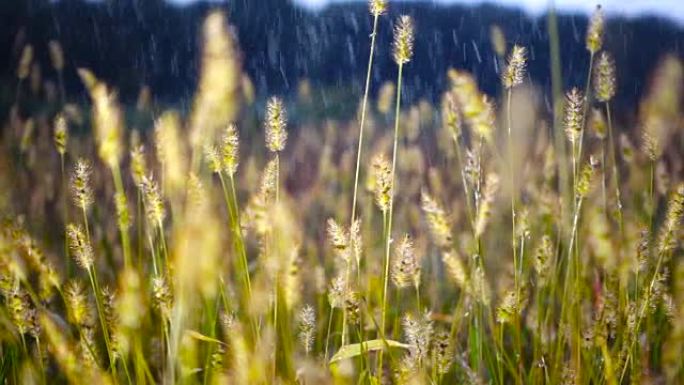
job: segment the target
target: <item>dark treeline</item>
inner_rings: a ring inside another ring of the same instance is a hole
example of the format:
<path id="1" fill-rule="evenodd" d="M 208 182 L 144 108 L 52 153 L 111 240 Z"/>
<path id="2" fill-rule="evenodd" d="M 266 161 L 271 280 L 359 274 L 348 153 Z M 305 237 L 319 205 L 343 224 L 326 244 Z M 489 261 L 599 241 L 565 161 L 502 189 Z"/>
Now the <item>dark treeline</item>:
<path id="1" fill-rule="evenodd" d="M 218 6 L 226 9 L 238 35 L 244 58 L 244 65 L 261 95 L 276 93 L 285 94 L 295 90 L 300 79 L 309 78 L 314 85 L 343 88 L 355 93 L 360 93 L 366 66 L 371 20 L 364 2 L 332 6 L 319 13 L 308 12 L 284 0 L 234 0 L 218 5 L 203 4 L 181 7 L 171 5 L 162 0 L 111 0 L 100 2 L 87 2 L 83 0 L 12 0 L 0 2 L 0 71 L 5 102 L 15 85 L 14 70 L 23 44 L 33 44 L 46 76 L 51 76 L 47 48 L 49 39 L 59 40 L 63 45 L 69 67 L 66 80 L 68 93 L 73 97 L 83 97 L 83 90 L 75 72 L 75 67 L 89 67 L 99 76 L 117 86 L 124 100 L 135 98 L 141 84 L 147 84 L 159 100 L 170 103 L 187 101 L 195 86 L 198 64 L 199 26 L 208 9 Z M 465 68 L 475 73 L 485 91 L 492 93 L 497 91 L 498 75 L 488 32 L 492 24 L 500 25 L 509 41 L 525 45 L 530 49 L 530 75 L 535 83 L 549 88 L 549 48 L 545 17 L 531 17 L 517 10 L 488 5 L 468 6 L 402 2 L 391 4 L 391 12 L 382 18 L 374 77 L 376 84 L 395 77 L 395 66 L 391 59 L 391 23 L 400 12 L 414 15 L 417 27 L 416 56 L 407 70 L 408 100 L 424 97 L 436 99 L 445 86 L 448 67 Z M 605 46 L 617 58 L 621 105 L 631 105 L 641 93 L 658 59 L 668 52 L 681 56 L 684 45 L 684 30 L 668 20 L 649 17 L 638 19 L 609 19 Z M 564 81 L 566 87 L 583 84 L 588 57 L 583 44 L 587 17 L 574 15 L 559 15 L 559 23 Z"/>

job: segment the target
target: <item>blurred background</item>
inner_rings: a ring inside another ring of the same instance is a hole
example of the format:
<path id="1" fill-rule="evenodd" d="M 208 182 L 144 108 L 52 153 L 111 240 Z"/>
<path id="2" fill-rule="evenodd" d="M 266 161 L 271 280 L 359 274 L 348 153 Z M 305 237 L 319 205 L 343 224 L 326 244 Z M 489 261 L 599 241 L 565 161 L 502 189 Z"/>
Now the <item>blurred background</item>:
<path id="1" fill-rule="evenodd" d="M 208 9 L 218 7 L 226 10 L 237 34 L 243 55 L 243 65 L 260 97 L 277 94 L 288 98 L 304 91 L 317 93 L 312 99 L 316 105 L 307 112 L 307 117 L 349 118 L 356 110 L 359 96 L 362 92 L 371 22 L 365 1 L 315 0 L 234 0 L 212 1 L 178 0 L 14 0 L 0 2 L 0 119 L 5 119 L 16 88 L 16 66 L 25 43 L 34 45 L 36 60 L 45 79 L 54 81 L 47 45 L 50 40 L 59 40 L 66 55 L 65 90 L 72 102 L 87 101 L 86 93 L 74 69 L 86 66 L 108 83 L 116 85 L 123 103 L 135 103 L 142 87 L 147 86 L 155 103 L 186 110 L 197 80 L 200 24 Z M 530 47 L 529 75 L 534 85 L 550 89 L 549 48 L 547 25 L 549 3 L 545 0 L 497 1 L 414 0 L 390 2 L 390 18 L 382 19 L 373 79 L 375 85 L 395 78 L 395 67 L 390 54 L 391 22 L 399 14 L 410 14 L 415 18 L 417 29 L 416 54 L 406 72 L 406 103 L 415 103 L 424 98 L 433 103 L 446 88 L 446 69 L 453 67 L 472 71 L 485 93 L 496 93 L 500 66 L 489 40 L 492 25 L 500 26 L 508 42 Z M 659 59 L 668 52 L 681 58 L 684 47 L 684 6 L 678 1 L 610 1 L 602 2 L 608 18 L 605 48 L 613 53 L 618 64 L 618 108 L 628 114 L 647 85 L 647 76 Z M 564 89 L 581 84 L 588 62 L 583 37 L 589 15 L 596 5 L 593 1 L 568 0 L 557 2 Z M 381 87 L 372 87 L 373 95 Z M 543 103 L 550 110 L 550 100 Z"/>

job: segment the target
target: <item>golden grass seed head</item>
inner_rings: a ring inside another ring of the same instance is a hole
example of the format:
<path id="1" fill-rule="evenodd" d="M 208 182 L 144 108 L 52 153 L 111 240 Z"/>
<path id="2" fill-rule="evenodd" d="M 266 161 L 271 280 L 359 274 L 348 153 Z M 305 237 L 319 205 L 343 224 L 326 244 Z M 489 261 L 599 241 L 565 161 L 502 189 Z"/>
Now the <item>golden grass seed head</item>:
<path id="1" fill-rule="evenodd" d="M 57 150 L 59 154 L 63 156 L 67 152 L 68 132 L 68 126 L 66 118 L 64 114 L 61 113 L 56 116 L 54 123 L 54 132 L 53 139 Z"/>
<path id="2" fill-rule="evenodd" d="M 486 95 L 482 95 L 481 105 L 481 109 L 479 113 L 472 116 L 470 123 L 471 127 L 476 134 L 489 142 L 493 139 L 493 134 L 495 127 L 496 120 L 495 115 L 495 108 L 493 100 Z"/>
<path id="3" fill-rule="evenodd" d="M 588 163 L 581 169 L 575 190 L 576 197 L 579 199 L 585 198 L 591 189 L 596 170 L 598 166 L 598 162 L 596 158 L 592 155 Z"/>
<path id="4" fill-rule="evenodd" d="M 497 310 L 496 314 L 497 322 L 502 323 L 509 323 L 521 315 L 527 302 L 527 292 L 525 288 L 511 289 L 505 294 Z"/>
<path id="5" fill-rule="evenodd" d="M 91 181 L 92 169 L 90 163 L 86 160 L 81 158 L 77 160 L 71 180 L 72 195 L 75 205 L 82 210 L 87 210 L 93 202 L 93 194 L 90 179 Z"/>
<path id="6" fill-rule="evenodd" d="M 475 80 L 472 75 L 464 71 L 449 69 L 448 74 L 452 87 L 452 92 L 462 113 L 464 119 L 477 136 L 481 137 L 489 141 L 493 138 L 493 134 L 495 121 L 494 106 L 490 99 L 485 95 L 481 93 Z"/>
<path id="7" fill-rule="evenodd" d="M 454 140 L 459 140 L 462 134 L 462 115 L 456 99 L 451 92 L 446 92 L 442 101 L 442 120 L 443 124 Z"/>
<path id="8" fill-rule="evenodd" d="M 590 117 L 589 118 L 589 127 L 598 139 L 602 140 L 606 138 L 607 134 L 607 126 L 606 121 L 604 115 L 600 109 L 596 108 L 592 108 Z"/>
<path id="9" fill-rule="evenodd" d="M 433 240 L 440 248 L 449 248 L 452 243 L 452 232 L 451 227 L 444 210 L 440 204 L 436 200 L 431 197 L 427 191 L 423 190 L 421 193 L 421 207 L 426 216 L 427 220 Z"/>
<path id="10" fill-rule="evenodd" d="M 261 179 L 259 193 L 266 204 L 268 204 L 275 199 L 275 193 L 276 187 L 278 183 L 278 165 L 275 159 L 271 159 L 266 165 Z"/>
<path id="11" fill-rule="evenodd" d="M 361 315 L 361 296 L 357 291 L 347 290 L 345 294 L 344 301 L 344 310 L 347 316 L 348 322 L 352 325 L 356 325 L 359 323 Z"/>
<path id="12" fill-rule="evenodd" d="M 660 147 L 658 144 L 657 140 L 648 130 L 644 130 L 642 134 L 642 144 L 641 148 L 643 152 L 651 162 L 655 162 L 660 156 Z"/>
<path id="13" fill-rule="evenodd" d="M 299 329 L 299 339 L 307 355 L 311 352 L 314 344 L 316 331 L 316 316 L 314 308 L 310 305 L 306 304 L 300 311 L 298 315 Z"/>
<path id="14" fill-rule="evenodd" d="M 85 327 L 92 326 L 93 322 L 92 313 L 92 307 L 82 285 L 77 281 L 69 281 L 64 290 L 64 295 L 68 318 L 69 322 L 79 327 Z"/>
<path id="15" fill-rule="evenodd" d="M 223 169 L 229 175 L 233 177 L 237 170 L 239 162 L 239 142 L 238 131 L 236 125 L 231 123 L 226 128 L 223 134 L 221 144 L 221 153 Z"/>
<path id="16" fill-rule="evenodd" d="M 201 65 L 197 90 L 190 119 L 190 142 L 193 148 L 201 149 L 202 141 L 208 138 L 214 138 L 218 131 L 230 122 L 234 121 L 240 111 L 243 80 L 241 65 L 241 56 L 237 44 L 237 39 L 234 29 L 228 25 L 225 14 L 220 11 L 216 10 L 210 12 L 205 19 L 202 28 L 202 42 Z"/>
<path id="17" fill-rule="evenodd" d="M 598 101 L 603 102 L 607 102 L 612 99 L 616 92 L 616 74 L 615 63 L 611 55 L 603 50 L 599 56 L 594 75 L 594 90 Z"/>
<path id="18" fill-rule="evenodd" d="M 430 317 L 430 313 L 427 312 L 419 316 L 415 316 L 411 314 L 405 315 L 402 319 L 402 324 L 407 342 L 410 347 L 409 349 L 413 360 L 418 363 L 424 362 L 428 355 L 433 332 L 433 325 Z"/>
<path id="19" fill-rule="evenodd" d="M 36 329 L 40 326 L 36 322 L 36 314 L 35 310 L 32 306 L 28 295 L 22 288 L 14 288 L 6 299 L 6 307 L 9 313 L 10 319 L 21 335 L 29 333 L 35 334 Z"/>
<path id="20" fill-rule="evenodd" d="M 582 113 L 585 99 L 581 91 L 575 87 L 570 90 L 566 95 L 564 110 L 564 125 L 566 135 L 569 141 L 574 144 L 578 142 L 581 136 L 582 130 Z"/>
<path id="21" fill-rule="evenodd" d="M 89 70 L 79 68 L 78 73 L 82 80 L 86 85 L 93 103 L 93 123 L 95 131 L 95 137 L 98 148 L 98 154 L 104 163 L 111 168 L 119 167 L 119 163 L 123 147 L 122 142 L 122 136 L 124 123 L 122 115 L 117 99 L 116 93 L 110 91 L 106 85 L 98 80 Z"/>
<path id="22" fill-rule="evenodd" d="M 494 173 L 489 173 L 486 178 L 482 202 L 477 214 L 475 226 L 475 232 L 477 237 L 480 237 L 484 232 L 489 221 L 494 200 L 499 188 L 499 176 Z"/>
<path id="23" fill-rule="evenodd" d="M 23 49 L 18 63 L 17 72 L 17 76 L 19 80 L 24 80 L 29 76 L 31 69 L 31 65 L 33 61 L 34 55 L 33 45 L 26 45 Z"/>
<path id="24" fill-rule="evenodd" d="M 447 272 L 450 278 L 458 285 L 461 290 L 468 290 L 468 274 L 464 263 L 460 255 L 458 255 L 454 250 L 450 250 L 442 253 L 442 261 L 446 267 Z"/>
<path id="25" fill-rule="evenodd" d="M 99 365 L 98 361 L 99 351 L 95 340 L 94 331 L 92 328 L 85 328 L 79 331 L 79 339 L 76 348 L 79 359 L 79 364 L 88 369 L 91 370 Z"/>
<path id="26" fill-rule="evenodd" d="M 518 85 L 522 84 L 525 76 L 527 57 L 527 51 L 525 47 L 514 45 L 508 59 L 508 63 L 502 74 L 502 81 L 505 88 L 510 89 Z"/>
<path id="27" fill-rule="evenodd" d="M 219 174 L 222 170 L 222 165 L 221 158 L 219 153 L 219 149 L 215 146 L 207 145 L 204 149 L 205 156 L 208 166 L 212 173 Z"/>
<path id="28" fill-rule="evenodd" d="M 267 102 L 266 119 L 266 144 L 268 149 L 272 152 L 279 152 L 283 150 L 286 144 L 288 134 L 286 130 L 287 120 L 287 114 L 285 108 L 281 99 L 277 97 L 273 97 Z"/>
<path id="29" fill-rule="evenodd" d="M 369 10 L 371 15 L 377 17 L 386 13 L 387 11 L 387 0 L 369 0 Z"/>
<path id="30" fill-rule="evenodd" d="M 346 262 L 349 262 L 350 256 L 350 239 L 349 235 L 342 226 L 337 223 L 333 218 L 329 218 L 327 222 L 327 230 L 329 241 L 335 252 L 336 256 L 340 258 Z"/>
<path id="31" fill-rule="evenodd" d="M 451 341 L 451 336 L 448 330 L 441 330 L 436 332 L 434 337 L 433 346 L 437 374 L 444 375 L 449 372 L 454 356 L 454 347 Z"/>
<path id="32" fill-rule="evenodd" d="M 171 312 L 173 304 L 173 298 L 171 290 L 165 277 L 161 276 L 153 277 L 152 284 L 153 303 L 155 308 L 160 312 L 161 316 L 165 319 L 169 319 Z"/>
<path id="33" fill-rule="evenodd" d="M 415 250 L 414 244 L 410 236 L 407 233 L 402 240 L 397 246 L 391 268 L 391 277 L 393 282 L 397 288 L 403 288 L 412 285 L 417 288 L 420 284 L 421 264 Z"/>
<path id="34" fill-rule="evenodd" d="M 392 82 L 387 80 L 381 87 L 378 93 L 377 102 L 377 107 L 378 111 L 382 114 L 388 114 L 395 101 L 396 85 Z"/>
<path id="35" fill-rule="evenodd" d="M 199 208 L 207 202 L 207 198 L 206 191 L 202 182 L 198 176 L 194 173 L 190 173 L 188 178 L 187 193 L 187 201 L 188 205 L 195 208 Z"/>
<path id="36" fill-rule="evenodd" d="M 551 266 L 553 255 L 553 243 L 550 236 L 545 234 L 542 238 L 534 253 L 534 268 L 537 274 L 541 286 L 548 284 L 548 279 L 551 273 Z"/>
<path id="37" fill-rule="evenodd" d="M 52 65 L 55 70 L 59 72 L 63 71 L 65 66 L 64 53 L 61 44 L 57 41 L 51 40 L 48 44 L 50 60 Z"/>
<path id="38" fill-rule="evenodd" d="M 586 47 L 588 51 L 592 54 L 594 54 L 601 50 L 603 43 L 603 38 L 605 25 L 604 16 L 602 9 L 600 5 L 598 5 L 591 18 L 589 22 L 586 38 Z"/>
<path id="39" fill-rule="evenodd" d="M 411 60 L 413 55 L 414 35 L 414 25 L 413 20 L 409 15 L 401 15 L 394 29 L 393 54 L 394 60 L 399 66 L 407 63 Z"/>
<path id="40" fill-rule="evenodd" d="M 87 239 L 80 226 L 72 223 L 67 225 L 67 234 L 68 244 L 72 254 L 77 264 L 84 269 L 89 271 L 93 267 L 94 261 L 94 255 L 92 247 Z"/>
<path id="41" fill-rule="evenodd" d="M 380 210 L 384 213 L 388 211 L 392 200 L 392 184 L 391 167 L 389 162 L 383 154 L 379 154 L 373 157 L 372 163 L 374 184 L 374 191 L 375 201 Z"/>
<path id="42" fill-rule="evenodd" d="M 506 48 L 506 39 L 503 31 L 499 25 L 491 25 L 490 30 L 490 41 L 495 52 L 499 57 L 503 58 L 505 54 Z"/>
<path id="43" fill-rule="evenodd" d="M 491 295 L 489 286 L 488 282 L 486 278 L 484 269 L 480 266 L 476 264 L 472 271 L 471 276 L 471 283 L 470 290 L 473 296 L 479 301 L 483 304 L 489 306 L 491 299 Z M 476 260 L 482 258 L 480 255 L 473 255 L 471 259 Z"/>
<path id="44" fill-rule="evenodd" d="M 148 172 L 144 145 L 141 144 L 133 146 L 133 147 L 130 153 L 131 172 L 131 176 L 136 186 L 140 187 L 142 183 L 143 179 Z"/>
<path id="45" fill-rule="evenodd" d="M 671 250 L 676 246 L 677 238 L 676 234 L 677 234 L 684 211 L 684 183 L 680 183 L 671 194 L 669 200 L 664 222 L 661 227 L 656 247 L 659 255 L 668 255 Z"/>
<path id="46" fill-rule="evenodd" d="M 338 274 L 332 281 L 330 286 L 328 290 L 328 300 L 332 308 L 342 308 L 344 305 L 344 299 L 348 290 L 347 289 L 347 282 L 344 274 Z"/>
<path id="47" fill-rule="evenodd" d="M 163 223 L 166 214 L 163 200 L 160 193 L 158 185 L 151 175 L 143 178 L 141 186 L 144 200 L 146 213 L 149 224 L 153 226 L 159 226 Z"/>

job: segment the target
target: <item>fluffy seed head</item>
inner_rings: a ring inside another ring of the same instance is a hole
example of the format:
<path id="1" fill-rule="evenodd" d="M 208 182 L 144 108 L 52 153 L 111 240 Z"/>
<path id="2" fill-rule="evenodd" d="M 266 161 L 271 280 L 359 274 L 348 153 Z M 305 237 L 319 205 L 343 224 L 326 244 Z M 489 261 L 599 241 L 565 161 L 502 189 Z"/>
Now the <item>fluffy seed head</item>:
<path id="1" fill-rule="evenodd" d="M 373 158 L 372 162 L 374 185 L 375 202 L 382 212 L 388 212 L 392 197 L 392 186 L 391 167 L 389 162 L 385 156 L 380 153 Z"/>
<path id="2" fill-rule="evenodd" d="M 420 284 L 420 278 L 421 268 L 420 261 L 416 254 L 413 242 L 408 234 L 407 234 L 397 247 L 395 257 L 392 264 L 391 276 L 394 283 L 398 288 L 403 288 L 412 285 L 417 288 Z"/>
<path id="3" fill-rule="evenodd" d="M 475 227 L 476 236 L 481 236 L 484 232 L 489 221 L 494 200 L 499 187 L 499 179 L 498 175 L 491 173 L 486 178 L 482 203 L 481 204 L 477 215 Z"/>
<path id="4" fill-rule="evenodd" d="M 523 83 L 526 66 L 527 57 L 526 48 L 516 45 L 515 44 L 508 58 L 508 63 L 502 75 L 502 81 L 505 88 L 509 89 Z"/>
<path id="5" fill-rule="evenodd" d="M 421 192 L 421 198 L 422 208 L 426 216 L 427 220 L 433 240 L 439 247 L 444 248 L 450 247 L 452 242 L 451 227 L 447 219 L 445 211 L 439 203 L 435 200 L 424 190 Z"/>
<path id="6" fill-rule="evenodd" d="M 153 226 L 157 226 L 162 224 L 166 214 L 163 201 L 157 184 L 151 175 L 143 178 L 141 186 L 144 200 L 146 213 L 149 224 Z"/>
<path id="7" fill-rule="evenodd" d="M 393 52 L 394 60 L 399 66 L 407 63 L 411 60 L 413 55 L 414 33 L 414 27 L 412 17 L 404 15 L 400 17 L 398 22 L 394 29 L 394 33 Z"/>
<path id="8" fill-rule="evenodd" d="M 67 148 L 68 134 L 68 128 L 67 121 L 64 115 L 60 112 L 55 119 L 54 124 L 54 135 L 53 139 L 57 150 L 59 154 L 63 156 L 66 152 Z"/>
<path id="9" fill-rule="evenodd" d="M 599 108 L 593 108 L 591 112 L 589 124 L 590 129 L 593 131 L 597 138 L 602 139 L 606 139 L 607 129 L 607 125 L 603 114 Z"/>
<path id="10" fill-rule="evenodd" d="M 582 114 L 584 102 L 584 97 L 581 91 L 577 88 L 572 88 L 566 95 L 565 111 L 564 116 L 565 133 L 569 141 L 574 144 L 578 142 L 581 136 L 582 130 Z"/>
<path id="11" fill-rule="evenodd" d="M 468 279 L 465 265 L 460 256 L 452 250 L 444 252 L 442 256 L 442 260 L 446 268 L 450 278 L 458 285 L 461 290 L 468 290 Z"/>
<path id="12" fill-rule="evenodd" d="M 145 150 L 143 145 L 137 145 L 132 148 L 130 155 L 131 161 L 131 175 L 134 182 L 139 187 L 142 183 L 143 178 L 147 175 L 147 164 L 145 156 Z"/>
<path id="13" fill-rule="evenodd" d="M 216 146 L 206 145 L 204 151 L 205 155 L 208 166 L 211 171 L 216 174 L 220 173 L 222 169 L 221 157 L 220 157 L 218 148 Z"/>
<path id="14" fill-rule="evenodd" d="M 607 102 L 611 100 L 615 94 L 616 90 L 615 63 L 613 59 L 609 53 L 602 51 L 598 59 L 594 75 L 594 87 L 596 95 L 598 101 L 603 102 Z"/>
<path id="15" fill-rule="evenodd" d="M 437 372 L 442 375 L 448 373 L 454 357 L 454 350 L 453 345 L 451 342 L 451 337 L 449 332 L 445 330 L 441 330 L 435 334 L 433 344 L 434 353 L 436 362 Z"/>
<path id="16" fill-rule="evenodd" d="M 586 163 L 580 172 L 579 177 L 577 181 L 576 189 L 575 193 L 577 198 L 581 199 L 585 197 L 589 192 L 591 188 L 596 169 L 598 166 L 598 161 L 591 155 L 590 160 L 587 164 Z"/>
<path id="17" fill-rule="evenodd" d="M 76 206 L 82 210 L 87 210 L 93 202 L 93 194 L 90 182 L 92 172 L 90 164 L 86 159 L 78 159 L 71 180 L 71 185 L 74 202 Z"/>
<path id="18" fill-rule="evenodd" d="M 497 310 L 497 321 L 501 323 L 507 323 L 512 321 L 521 314 L 526 304 L 526 300 L 527 298 L 525 289 L 514 289 L 507 292 Z"/>
<path id="19" fill-rule="evenodd" d="M 369 0 L 369 8 L 371 15 L 377 17 L 383 14 L 387 11 L 387 0 Z"/>
<path id="20" fill-rule="evenodd" d="M 505 54 L 506 48 L 506 39 L 503 31 L 499 25 L 492 25 L 490 28 L 490 41 L 495 52 L 499 57 L 503 58 Z"/>
<path id="21" fill-rule="evenodd" d="M 299 337 L 306 354 L 309 354 L 312 350 L 315 337 L 316 317 L 315 311 L 311 305 L 305 305 L 300 311 L 298 315 L 299 326 L 300 330 Z"/>
<path id="22" fill-rule="evenodd" d="M 268 149 L 273 152 L 279 152 L 284 149 L 288 135 L 286 130 L 287 120 L 287 116 L 285 108 L 281 100 L 276 97 L 272 97 L 268 102 L 267 106 L 266 121 L 266 144 Z"/>
<path id="23" fill-rule="evenodd" d="M 70 281 L 66 286 L 64 292 L 64 296 L 67 309 L 68 321 L 77 326 L 87 326 L 92 324 L 91 309 L 88 300 L 82 285 L 79 284 L 78 281 Z"/>
<path id="24" fill-rule="evenodd" d="M 642 135 L 642 152 L 647 156 L 649 160 L 654 161 L 660 156 L 659 148 L 657 141 L 654 136 L 650 134 L 646 129 Z"/>
<path id="25" fill-rule="evenodd" d="M 221 155 L 223 168 L 226 173 L 232 176 L 236 173 L 239 162 L 239 140 L 237 127 L 233 124 L 229 124 L 226 128 L 222 137 L 221 146 Z"/>
<path id="26" fill-rule="evenodd" d="M 95 131 L 95 137 L 98 147 L 98 154 L 104 163 L 111 168 L 118 167 L 121 154 L 123 148 L 122 144 L 123 118 L 117 101 L 117 97 L 115 93 L 110 91 L 106 85 L 98 80 L 91 72 L 85 69 L 79 69 L 78 72 L 82 80 L 87 87 L 93 103 L 93 110 L 92 114 Z"/>
<path id="27" fill-rule="evenodd" d="M 342 308 L 344 305 L 344 299 L 348 290 L 347 289 L 347 283 L 344 274 L 340 274 L 333 279 L 329 288 L 328 293 L 328 300 L 330 304 L 333 308 Z"/>
<path id="28" fill-rule="evenodd" d="M 168 284 L 166 279 L 162 276 L 158 276 L 152 279 L 152 291 L 154 302 L 154 306 L 160 313 L 164 319 L 168 319 L 170 315 L 173 304 L 173 296 L 170 288 Z"/>
<path id="29" fill-rule="evenodd" d="M 658 240 L 657 249 L 659 254 L 664 254 L 669 253 L 676 245 L 676 240 L 680 222 L 684 213 L 684 184 L 679 184 L 675 190 L 670 196 L 664 222 L 661 228 Z"/>
<path id="30" fill-rule="evenodd" d="M 402 318 L 402 323 L 407 342 L 410 347 L 411 358 L 419 365 L 427 358 L 430 344 L 432 338 L 433 326 L 430 317 L 430 313 L 426 313 L 418 317 L 408 314 Z"/>
<path id="31" fill-rule="evenodd" d="M 67 227 L 67 233 L 68 245 L 77 264 L 85 270 L 89 270 L 92 268 L 94 261 L 93 251 L 91 246 L 83 232 L 80 226 L 73 224 L 69 224 Z"/>
<path id="32" fill-rule="evenodd" d="M 26 45 L 23 49 L 18 65 L 17 70 L 17 76 L 20 80 L 24 80 L 30 75 L 31 65 L 33 61 L 34 51 L 32 45 Z"/>
<path id="33" fill-rule="evenodd" d="M 339 225 L 333 218 L 329 218 L 327 224 L 327 229 L 329 241 L 335 252 L 336 256 L 347 262 L 349 261 L 350 253 L 350 247 L 349 243 L 350 239 L 349 235 L 342 226 Z"/>
<path id="34" fill-rule="evenodd" d="M 442 102 L 442 121 L 444 126 L 448 131 L 454 140 L 458 140 L 462 133 L 462 115 L 457 103 L 456 99 L 451 92 L 447 92 Z"/>
<path id="35" fill-rule="evenodd" d="M 589 24 L 586 37 L 586 47 L 589 52 L 593 54 L 601 50 L 603 42 L 604 28 L 604 17 L 603 12 L 599 4 L 596 9 L 591 18 Z"/>
<path id="36" fill-rule="evenodd" d="M 553 243 L 549 235 L 544 235 L 542 238 L 540 243 L 537 247 L 534 254 L 534 267 L 541 285 L 545 285 L 548 281 L 549 274 L 551 273 L 551 265 L 553 254 Z"/>
<path id="37" fill-rule="evenodd" d="M 53 40 L 48 43 L 49 52 L 51 63 L 54 69 L 58 72 L 63 70 L 65 65 L 64 54 L 61 45 L 58 41 Z"/>

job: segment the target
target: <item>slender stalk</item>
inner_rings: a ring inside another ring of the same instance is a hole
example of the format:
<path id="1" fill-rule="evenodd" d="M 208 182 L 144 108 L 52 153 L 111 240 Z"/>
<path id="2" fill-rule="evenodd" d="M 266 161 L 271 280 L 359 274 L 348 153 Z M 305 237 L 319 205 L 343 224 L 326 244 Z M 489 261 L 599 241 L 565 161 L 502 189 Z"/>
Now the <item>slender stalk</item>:
<path id="1" fill-rule="evenodd" d="M 610 152 L 613 170 L 613 182 L 615 185 L 616 202 L 618 213 L 618 219 L 621 239 L 624 239 L 624 229 L 623 212 L 621 192 L 619 176 L 619 172 L 615 150 L 615 140 L 613 131 L 610 104 L 611 103 L 607 102 L 605 103 L 608 128 L 608 133 L 610 145 Z"/>
<path id="2" fill-rule="evenodd" d="M 130 258 L 130 242 L 129 238 L 128 229 L 121 223 L 119 223 L 119 227 L 124 257 L 124 266 L 129 268 L 131 259 Z M 124 206 L 128 204 L 121 174 L 120 169 L 118 165 L 111 168 L 115 185 L 116 193 L 124 198 Z"/>
<path id="3" fill-rule="evenodd" d="M 583 152 L 584 132 L 585 134 L 586 119 L 588 107 L 591 99 L 590 97 L 591 85 L 591 77 L 593 69 L 594 57 L 594 53 L 590 53 L 590 57 L 589 70 L 588 70 L 584 94 L 584 103 L 582 115 L 582 127 L 580 135 L 578 148 L 577 159 L 581 162 Z M 580 170 L 576 170 L 577 173 Z"/>
<path id="4" fill-rule="evenodd" d="M 363 141 L 363 135 L 366 117 L 367 106 L 370 84 L 373 64 L 378 21 L 380 15 L 374 15 L 373 28 L 371 39 L 370 54 L 368 63 L 364 94 L 362 106 L 357 153 L 356 167 L 354 185 L 354 190 L 352 208 L 351 221 L 352 225 L 356 217 L 357 199 L 359 176 L 361 158 Z"/>
<path id="5" fill-rule="evenodd" d="M 381 328 L 383 335 L 385 334 L 387 306 L 387 297 L 389 274 L 390 247 L 392 235 L 392 228 L 394 200 L 397 182 L 396 179 L 396 164 L 399 133 L 399 119 L 401 104 L 402 78 L 403 70 L 403 65 L 401 62 L 398 67 L 398 72 L 397 93 L 395 105 L 395 117 L 394 138 L 391 171 L 391 179 L 392 183 L 390 191 L 390 200 L 387 223 L 387 230 L 385 244 L 384 274 L 383 277 L 384 282 L 383 286 Z M 379 368 L 382 369 L 382 352 L 380 352 Z"/>

